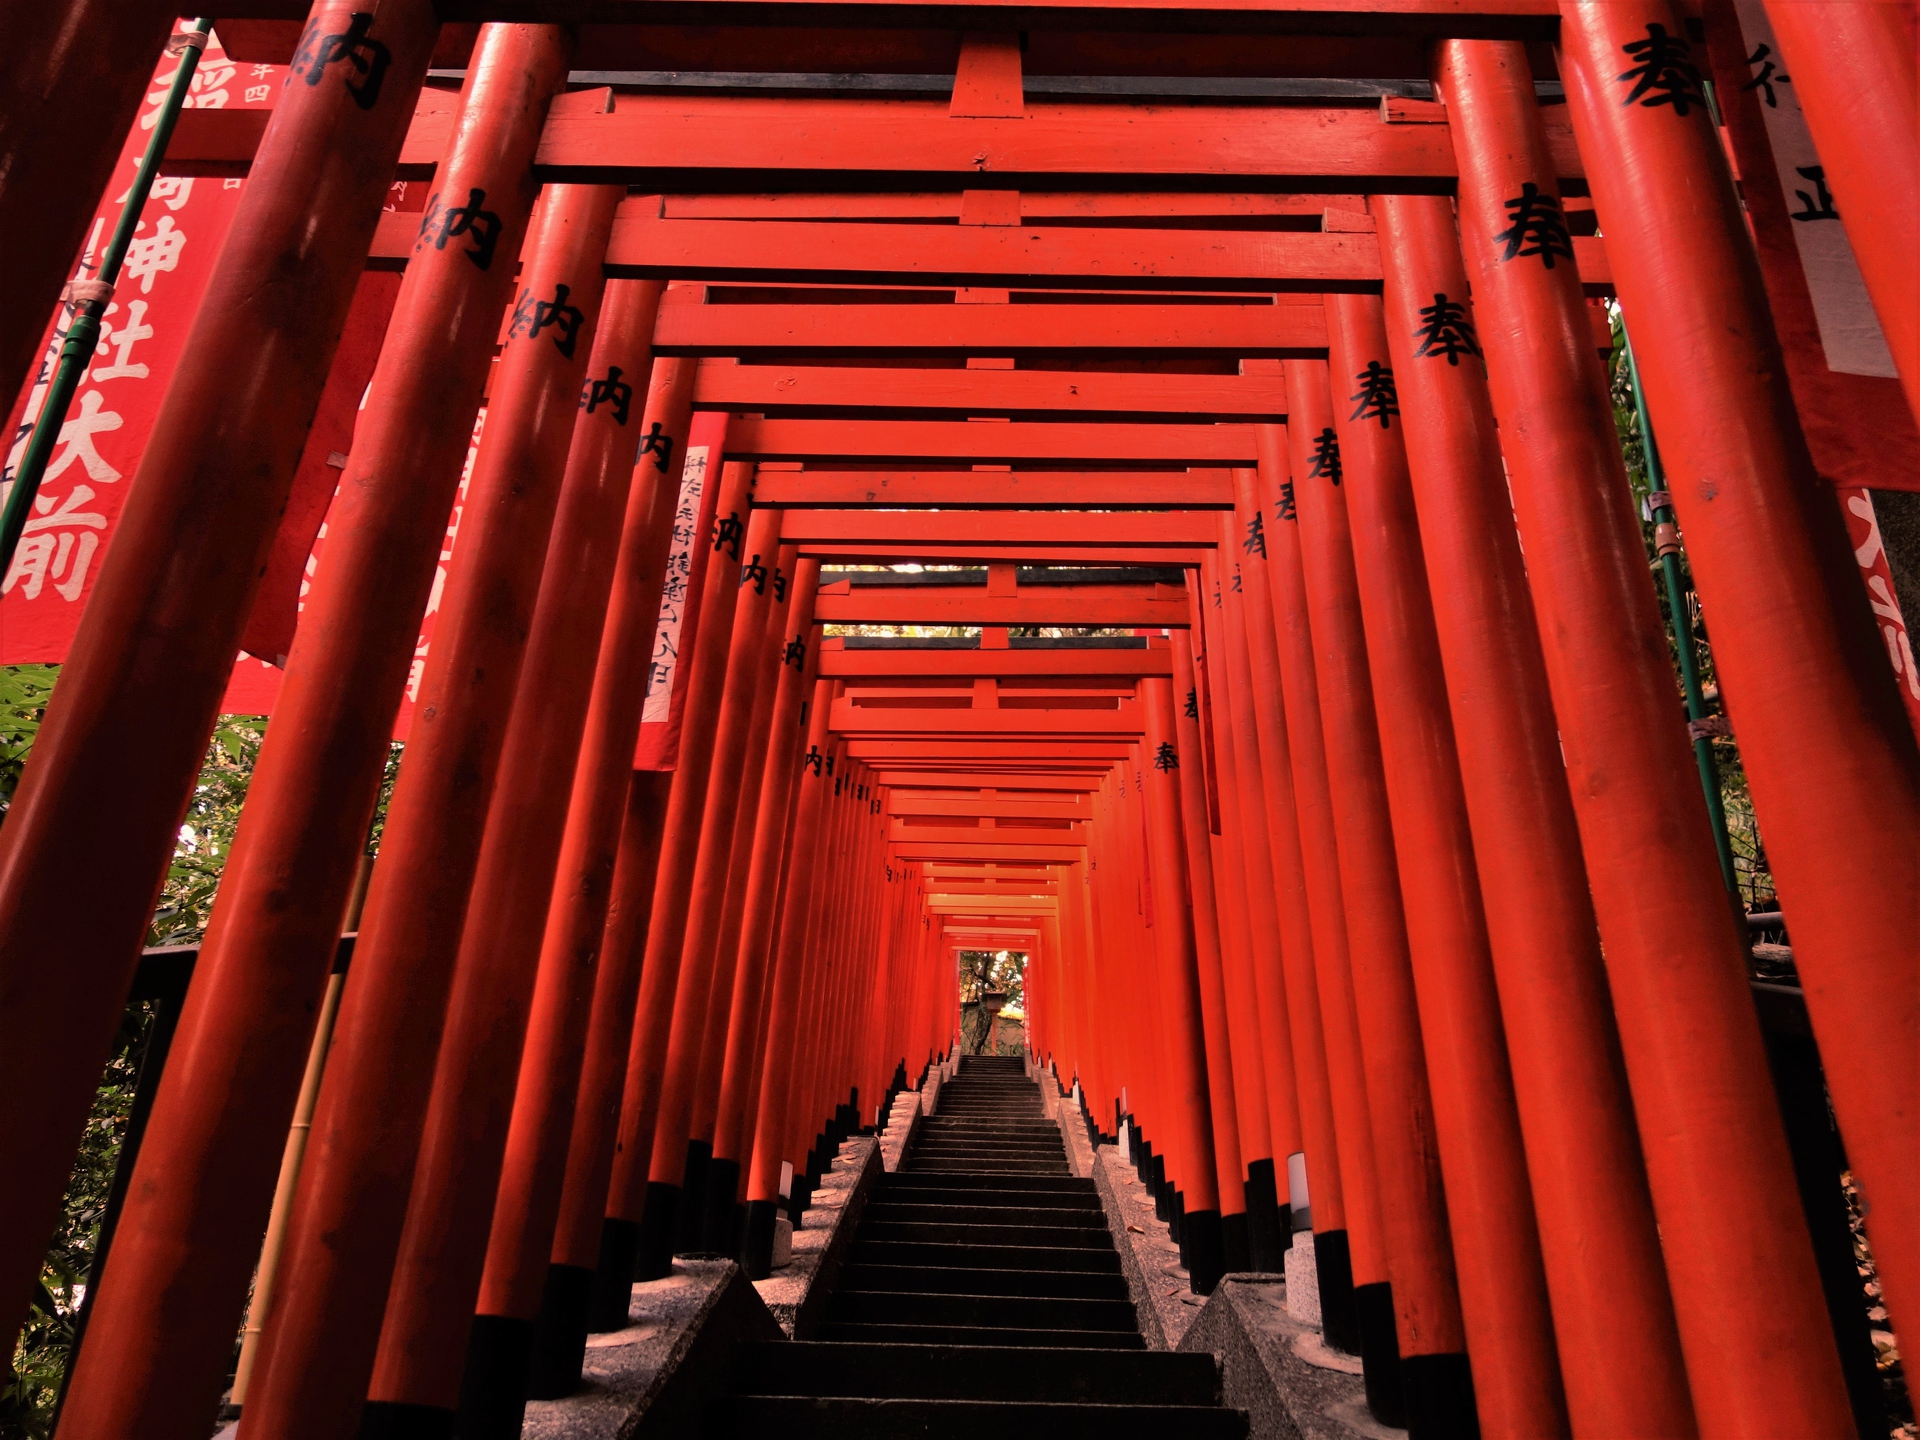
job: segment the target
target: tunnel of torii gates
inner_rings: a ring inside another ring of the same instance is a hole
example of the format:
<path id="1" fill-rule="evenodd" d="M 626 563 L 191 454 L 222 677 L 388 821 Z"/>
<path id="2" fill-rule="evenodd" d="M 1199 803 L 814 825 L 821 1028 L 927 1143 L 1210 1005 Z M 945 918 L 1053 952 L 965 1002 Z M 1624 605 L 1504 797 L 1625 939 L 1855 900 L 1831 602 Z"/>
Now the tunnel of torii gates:
<path id="1" fill-rule="evenodd" d="M 835 1151 L 957 1046 L 959 949 L 1025 951 L 1030 1061 L 1104 1141 L 1124 1127 L 1200 1292 L 1228 1271 L 1269 1270 L 1310 1223 L 1329 1340 L 1400 1386 L 1416 1434 L 1801 1437 L 1854 1434 L 1864 1323 L 1835 1173 L 1790 1143 L 1721 862 L 1674 673 L 1606 390 L 1610 302 L 1629 326 L 1668 485 L 1650 497 L 1663 554 L 1686 549 L 1893 1326 L 1920 1312 L 1920 757 L 1816 442 L 1908 459 L 1920 357 L 1912 14 L 1896 4 L 1614 0 L 1285 0 L 605 3 L 258 0 L 220 17 L 228 55 L 289 67 L 270 111 L 187 110 L 167 154 L 173 173 L 248 177 L 0 837 L 0 1272 L 10 1328 L 24 1315 L 174 839 L 343 335 L 380 275 L 390 311 L 332 506 L 244 813 L 95 1285 L 58 1435 L 199 1437 L 222 1396 L 271 1217 L 240 1435 L 396 1434 L 459 1411 L 460 1434 L 517 1434 L 523 1397 L 569 1391 L 589 1332 L 625 1325 L 627 1287 L 690 1251 L 734 1253 L 758 1277 Z M 12 10 L 0 148 L 0 390 L 22 380 L 174 18 L 165 4 L 81 0 Z M 1770 22 L 1899 378 L 1808 390 L 1806 291 L 1789 306 L 1755 239 L 1767 175 L 1737 191 L 1722 126 L 1758 124 L 1747 51 Z M 479 406 L 486 422 L 370 885 L 363 844 Z M 276 1186 L 295 1107 L 312 1107 L 297 1188 Z M 382 210 L 394 179 L 430 180 L 424 210 Z"/>

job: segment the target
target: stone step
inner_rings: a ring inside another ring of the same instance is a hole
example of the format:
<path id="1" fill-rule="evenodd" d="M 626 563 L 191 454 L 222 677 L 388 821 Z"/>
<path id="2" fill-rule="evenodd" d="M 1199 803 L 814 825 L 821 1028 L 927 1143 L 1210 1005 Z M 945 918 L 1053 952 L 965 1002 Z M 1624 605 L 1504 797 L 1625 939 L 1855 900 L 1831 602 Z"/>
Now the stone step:
<path id="1" fill-rule="evenodd" d="M 858 1232 L 860 1238 L 882 1241 L 916 1243 L 953 1243 L 998 1245 L 1088 1248 L 1111 1248 L 1111 1235 L 1104 1226 L 1071 1229 L 1064 1227 L 1005 1224 L 955 1225 L 871 1221 L 862 1223 Z"/>
<path id="2" fill-rule="evenodd" d="M 1093 1225 L 1097 1218 L 1094 1212 L 1079 1208 L 960 1205 L 944 1205 L 896 1202 L 890 1199 L 871 1201 L 867 1212 L 876 1223 L 909 1223 L 967 1225 L 1018 1223 L 1037 1227 L 1084 1228 Z"/>
<path id="3" fill-rule="evenodd" d="M 794 1342 L 746 1344 L 738 1361 L 744 1394 L 1109 1404 L 1206 1405 L 1219 1403 L 1221 1387 L 1217 1365 L 1211 1355 L 1163 1353 L 1132 1354 L 1112 1350 L 938 1345 Z"/>
<path id="4" fill-rule="evenodd" d="M 972 1347 L 1014 1347 L 1053 1350 L 1106 1349 L 1137 1353 L 1145 1352 L 1145 1342 L 1138 1332 L 1035 1330 L 994 1327 L 836 1322 L 824 1324 L 821 1338 L 828 1342 L 949 1345 Z"/>
<path id="5" fill-rule="evenodd" d="M 954 1294 L 1061 1299 L 1128 1299 L 1129 1293 L 1124 1276 L 1094 1272 L 962 1267 L 943 1268 L 862 1263 L 857 1261 L 847 1267 L 838 1283 L 849 1290 L 873 1293 Z"/>
<path id="6" fill-rule="evenodd" d="M 907 1323 L 1044 1329 L 1135 1331 L 1137 1321 L 1129 1299 L 1095 1298 L 1084 1299 L 924 1292 L 896 1293 L 841 1289 L 832 1300 L 829 1316 L 834 1321 L 862 1323 Z"/>
<path id="7" fill-rule="evenodd" d="M 978 1206 L 984 1210 L 1024 1210 L 1038 1206 L 1044 1210 L 1070 1210 L 1077 1215 L 1099 1215 L 1101 1203 L 1092 1196 L 1080 1196 L 1071 1190 L 988 1190 L 956 1186 L 951 1188 L 922 1187 L 917 1190 L 882 1190 L 867 1204 L 899 1204 L 903 1206 Z M 1083 1219 L 1083 1225 L 1091 1225 L 1091 1219 Z M 926 1179 L 940 1179 L 935 1174 Z"/>
<path id="8" fill-rule="evenodd" d="M 1015 1433 L 1045 1434 L 1051 1440 L 1162 1440 L 1175 1435 L 1187 1440 L 1241 1440 L 1249 1433 L 1246 1415 L 1221 1408 L 1029 1403 L 953 1400 L 741 1396 L 726 1402 L 723 1434 L 777 1434 L 785 1440 L 863 1440 L 909 1436 L 938 1440 L 977 1440 L 981 1435 Z"/>
<path id="9" fill-rule="evenodd" d="M 1090 1177 L 1030 1177 L 948 1176 L 935 1179 L 919 1176 L 907 1171 L 885 1175 L 878 1184 L 882 1191 L 900 1190 L 965 1188 L 1004 1191 L 1054 1191 L 1078 1193 L 1091 1197 L 1098 1206 L 1094 1182 Z"/>
<path id="10" fill-rule="evenodd" d="M 1121 1271 L 1118 1253 L 1083 1247 L 980 1245 L 927 1242 L 896 1242 L 856 1239 L 848 1256 L 851 1264 L 861 1264 L 1016 1270 L 1075 1271 L 1118 1275 Z"/>

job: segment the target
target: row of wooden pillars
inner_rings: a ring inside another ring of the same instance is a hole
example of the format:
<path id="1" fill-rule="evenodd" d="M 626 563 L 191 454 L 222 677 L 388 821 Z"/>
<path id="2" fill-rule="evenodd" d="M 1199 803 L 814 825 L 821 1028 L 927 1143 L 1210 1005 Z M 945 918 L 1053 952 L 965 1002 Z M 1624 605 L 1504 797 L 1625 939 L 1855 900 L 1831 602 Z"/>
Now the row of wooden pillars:
<path id="1" fill-rule="evenodd" d="M 949 949 L 916 864 L 894 864 L 887 783 L 829 727 L 837 685 L 817 675 L 816 558 L 781 542 L 781 511 L 751 504 L 752 466 L 726 462 L 724 417 L 692 418 L 690 365 L 650 362 L 660 281 L 604 280 L 617 186 L 536 185 L 539 133 L 569 68 L 556 26 L 489 26 L 435 181 L 492 219 L 485 248 L 422 231 L 375 377 L 287 679 L 61 1424 L 66 1435 L 193 1434 L 217 1392 L 500 317 L 521 291 L 551 309 L 510 335 L 491 382 L 445 623 L 420 682 L 416 723 L 389 816 L 259 1370 L 245 1402 L 248 1433 L 338 1433 L 362 1413 L 402 1428 L 424 1410 L 515 1416 L 520 1374 L 562 1388 L 588 1328 L 624 1323 L 626 1285 L 664 1272 L 676 1250 L 741 1250 L 751 1261 L 899 1072 L 940 1055 L 954 1016 Z M 1384 1414 L 1401 1398 L 1421 1429 L 1472 1421 L 1490 1433 L 1841 1434 L 1852 1421 L 1747 993 L 1739 920 L 1730 912 L 1693 780 L 1580 290 L 1549 248 L 1505 245 L 1513 196 L 1555 197 L 1523 50 L 1466 40 L 1436 53 L 1460 162 L 1459 198 L 1380 196 L 1343 222 L 1378 234 L 1382 294 L 1328 296 L 1329 357 L 1283 363 L 1290 418 L 1267 428 L 1209 558 L 1192 573 L 1190 624 L 1141 686 L 1131 758 L 1109 767 L 1090 801 L 1087 857 L 1059 867 L 1057 908 L 1038 928 L 1030 1035 L 1099 1119 L 1116 1103 L 1161 1160 L 1195 1276 L 1273 1264 L 1289 1158 L 1303 1154 L 1332 1325 L 1373 1340 Z M 274 114 L 242 209 L 1 844 L 0 1079 L 32 1098 L 14 1198 L 3 1203 L 8 1284 L 31 1274 L 186 790 L 438 28 L 428 6 L 394 2 L 378 14 L 378 88 L 329 58 Z M 1771 353 L 1770 329 L 1723 160 L 1703 114 L 1619 99 L 1663 4 L 1567 5 L 1560 54 L 1845 1137 L 1872 1209 L 1870 1228 L 1896 1316 L 1916 1276 L 1911 1146 L 1917 876 L 1852 856 L 1920 854 L 1920 761 Z M 700 619 L 679 668 L 673 774 L 633 769 L 664 593 L 683 580 Z M 707 561 L 697 579 L 671 568 L 683 524 Z M 712 527 L 682 512 L 698 451 Z M 349 7 L 322 3 L 315 34 L 345 37 Z"/>

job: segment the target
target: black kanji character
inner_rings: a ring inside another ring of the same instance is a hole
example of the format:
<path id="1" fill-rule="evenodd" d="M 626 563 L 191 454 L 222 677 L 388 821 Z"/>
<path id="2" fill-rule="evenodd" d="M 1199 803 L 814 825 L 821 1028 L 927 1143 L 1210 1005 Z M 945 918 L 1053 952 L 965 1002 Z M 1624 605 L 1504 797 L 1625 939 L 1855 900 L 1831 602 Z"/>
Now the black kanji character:
<path id="1" fill-rule="evenodd" d="M 1343 477 L 1343 469 L 1337 435 L 1331 427 L 1326 427 L 1315 440 L 1315 448 L 1311 458 L 1308 472 L 1310 477 L 1325 478 L 1334 486 L 1339 486 Z"/>
<path id="2" fill-rule="evenodd" d="M 438 191 L 431 195 L 422 217 L 415 248 L 430 244 L 443 251 L 450 241 L 464 235 L 471 237 L 472 247 L 464 252 L 477 269 L 488 270 L 494 257 L 503 224 L 496 213 L 484 208 L 486 193 L 483 189 L 470 189 L 468 201 L 464 206 L 444 206 Z"/>
<path id="3" fill-rule="evenodd" d="M 1197 691 L 1197 687 L 1190 687 L 1185 704 L 1185 713 L 1188 718 L 1198 721 L 1200 717 L 1200 712 Z"/>
<path id="4" fill-rule="evenodd" d="M 771 577 L 776 603 L 784 603 L 786 599 L 787 581 L 783 571 L 777 565 Z"/>
<path id="5" fill-rule="evenodd" d="M 769 572 L 767 567 L 762 564 L 760 555 L 757 551 L 752 557 L 750 562 L 742 567 L 740 585 L 744 588 L 750 581 L 754 586 L 757 595 L 764 595 Z"/>
<path id="6" fill-rule="evenodd" d="M 857 798 L 863 799 L 867 798 L 867 785 L 863 782 L 857 786 Z"/>
<path id="7" fill-rule="evenodd" d="M 782 665 L 791 665 L 796 668 L 803 668 L 806 654 L 805 642 L 803 637 L 796 635 L 783 650 Z"/>
<path id="8" fill-rule="evenodd" d="M 716 522 L 713 548 L 716 553 L 725 548 L 736 562 L 740 555 L 740 542 L 744 532 L 744 526 L 736 512 L 730 512 L 726 518 Z"/>
<path id="9" fill-rule="evenodd" d="M 580 407 L 591 415 L 602 403 L 610 405 L 614 421 L 623 427 L 627 422 L 633 389 L 620 378 L 623 372 L 619 366 L 611 366 L 603 380 L 589 379 Z"/>
<path id="10" fill-rule="evenodd" d="M 642 440 L 639 450 L 640 455 L 653 455 L 656 469 L 663 474 L 668 471 L 674 440 L 672 436 L 663 433 L 662 422 L 654 421 L 648 434 Z"/>
<path id="11" fill-rule="evenodd" d="M 1778 71 L 1770 46 L 1761 42 L 1746 62 L 1751 66 L 1759 66 L 1758 70 L 1743 89 L 1764 91 L 1763 103 L 1770 108 L 1777 108 L 1778 102 L 1775 86 L 1791 83 L 1791 77 Z"/>
<path id="12" fill-rule="evenodd" d="M 1268 557 L 1263 515 L 1256 512 L 1246 526 L 1247 534 L 1243 544 L 1244 552 L 1250 555 L 1256 552 L 1263 558 Z"/>
<path id="13" fill-rule="evenodd" d="M 1231 578 L 1231 587 L 1232 593 L 1242 593 L 1242 574 L 1237 564 Z"/>
<path id="14" fill-rule="evenodd" d="M 1795 193 L 1803 208 L 1790 214 L 1790 218 L 1797 222 L 1840 219 L 1833 198 L 1827 188 L 1822 165 L 1795 167 L 1797 175 L 1811 182 L 1815 188 L 1814 195 L 1796 188 Z"/>
<path id="15" fill-rule="evenodd" d="M 1435 293 L 1433 305 L 1421 309 L 1422 328 L 1414 334 L 1420 343 L 1415 355 L 1423 357 L 1438 355 L 1444 357 L 1450 365 L 1457 366 L 1459 354 L 1481 355 L 1473 324 L 1467 317 L 1466 306 L 1448 299 L 1444 293 Z"/>
<path id="16" fill-rule="evenodd" d="M 1376 360 L 1370 360 L 1365 369 L 1354 376 L 1362 388 L 1349 397 L 1360 403 L 1349 419 L 1357 421 L 1377 419 L 1384 430 L 1390 428 L 1392 417 L 1398 416 L 1397 393 L 1392 370 Z"/>
<path id="17" fill-rule="evenodd" d="M 303 76 L 310 87 L 318 85 L 328 66 L 343 61 L 360 77 L 358 84 L 349 79 L 345 88 L 361 111 L 371 110 L 378 100 L 393 55 L 386 45 L 368 37 L 375 16 L 369 12 L 353 12 L 349 17 L 347 30 L 317 35 L 318 21 L 310 22 L 289 67 L 290 76 Z"/>
<path id="18" fill-rule="evenodd" d="M 803 765 L 817 777 L 823 774 L 824 757 L 817 746 L 810 746 L 809 750 L 802 760 Z"/>
<path id="19" fill-rule="evenodd" d="M 1163 741 L 1157 748 L 1154 760 L 1154 767 L 1164 772 L 1170 772 L 1180 767 L 1178 756 L 1173 743 Z"/>
<path id="20" fill-rule="evenodd" d="M 1690 106 L 1705 106 L 1699 70 L 1690 61 L 1690 45 L 1683 37 L 1670 35 L 1662 24 L 1650 23 L 1646 27 L 1648 38 L 1623 45 L 1621 50 L 1637 64 L 1615 77 L 1620 81 L 1635 82 L 1622 106 L 1638 104 L 1648 108 L 1671 104 L 1674 113 L 1683 117 L 1690 113 Z"/>
<path id="21" fill-rule="evenodd" d="M 1538 255 L 1547 269 L 1555 268 L 1556 257 L 1573 260 L 1574 252 L 1560 200 L 1551 194 L 1542 194 L 1532 181 L 1524 182 L 1520 195 L 1504 202 L 1510 218 L 1509 228 L 1494 235 L 1495 242 L 1505 246 L 1503 261 Z"/>
<path id="22" fill-rule="evenodd" d="M 557 282 L 553 301 L 536 300 L 530 289 L 523 292 L 515 306 L 508 334 L 509 339 L 523 336 L 536 340 L 544 329 L 552 327 L 558 330 L 552 341 L 562 355 L 570 360 L 573 356 L 579 331 L 584 321 L 584 312 L 568 303 L 570 286 Z"/>
<path id="23" fill-rule="evenodd" d="M 1297 521 L 1297 513 L 1294 484 L 1291 479 L 1282 482 L 1280 488 L 1280 497 L 1276 504 L 1277 518 L 1284 521 Z"/>

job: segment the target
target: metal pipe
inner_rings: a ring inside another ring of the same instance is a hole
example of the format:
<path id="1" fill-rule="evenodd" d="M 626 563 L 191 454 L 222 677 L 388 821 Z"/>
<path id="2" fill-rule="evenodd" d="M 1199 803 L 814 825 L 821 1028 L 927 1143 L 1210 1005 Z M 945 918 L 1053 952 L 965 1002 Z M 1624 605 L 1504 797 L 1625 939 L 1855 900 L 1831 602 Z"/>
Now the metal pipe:
<path id="1" fill-rule="evenodd" d="M 167 41 L 167 49 L 181 58 L 155 120 L 155 124 L 94 279 L 70 281 L 62 297 L 74 310 L 53 376 L 0 514 L 0 577 L 10 572 L 16 548 L 73 397 L 95 353 L 101 321 L 114 294 L 116 282 L 211 31 L 212 19 L 203 17 Z"/>

